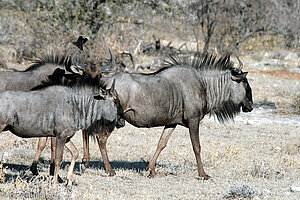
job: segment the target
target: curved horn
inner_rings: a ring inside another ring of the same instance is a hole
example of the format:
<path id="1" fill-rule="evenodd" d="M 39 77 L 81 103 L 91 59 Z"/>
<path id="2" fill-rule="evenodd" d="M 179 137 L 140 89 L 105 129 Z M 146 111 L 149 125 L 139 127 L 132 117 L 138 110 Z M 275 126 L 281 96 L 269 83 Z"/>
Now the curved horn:
<path id="1" fill-rule="evenodd" d="M 239 63 L 239 67 L 236 69 L 241 70 L 242 70 L 243 66 L 243 63 L 242 62 L 238 57 L 237 55 L 236 57 Z"/>
<path id="2" fill-rule="evenodd" d="M 111 87 L 110 90 L 112 93 L 115 91 L 115 79 L 114 79 Z"/>
<path id="3" fill-rule="evenodd" d="M 78 68 L 78 69 L 83 70 L 85 69 L 86 64 L 81 64 L 77 63 L 75 58 L 76 58 L 77 55 L 80 50 L 81 49 L 77 49 L 73 55 L 72 54 L 71 60 L 72 64 Z"/>
<path id="4" fill-rule="evenodd" d="M 110 58 L 111 64 L 111 68 L 115 67 L 116 64 L 115 61 L 113 54 L 110 48 L 109 47 L 109 52 L 111 59 Z"/>
<path id="5" fill-rule="evenodd" d="M 135 72 L 136 72 L 137 68 L 136 67 L 136 62 L 134 57 L 130 51 L 123 51 L 123 54 L 128 54 L 130 56 L 133 67 L 132 66 L 132 71 Z"/>

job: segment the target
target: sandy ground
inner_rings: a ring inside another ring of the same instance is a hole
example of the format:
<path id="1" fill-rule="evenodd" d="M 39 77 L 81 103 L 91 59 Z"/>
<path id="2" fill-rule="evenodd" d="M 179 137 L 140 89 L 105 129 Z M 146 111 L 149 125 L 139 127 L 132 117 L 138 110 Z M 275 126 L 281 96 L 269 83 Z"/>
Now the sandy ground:
<path id="1" fill-rule="evenodd" d="M 213 178 L 207 181 L 200 180 L 197 175 L 197 167 L 187 128 L 178 126 L 169 141 L 168 145 L 161 154 L 157 163 L 157 175 L 152 179 L 147 178 L 148 173 L 146 169 L 149 161 L 155 152 L 156 146 L 163 128 L 138 129 L 128 124 L 123 128 L 113 132 L 108 142 L 108 152 L 111 163 L 117 175 L 111 178 L 104 172 L 104 167 L 97 144 L 93 141 L 90 147 L 92 160 L 89 167 L 84 174 L 80 175 L 78 165 L 82 157 L 82 144 L 81 133 L 77 133 L 72 140 L 80 150 L 80 155 L 75 167 L 74 182 L 72 189 L 66 188 L 63 184 L 53 185 L 48 175 L 50 154 L 50 150 L 48 146 L 43 153 L 39 167 L 40 175 L 36 177 L 32 176 L 28 168 L 33 160 L 36 148 L 37 139 L 22 139 L 7 132 L 0 133 L 0 156 L 3 166 L 1 175 L 5 175 L 5 181 L 0 184 L 0 199 L 59 199 L 203 199 L 215 199 L 230 198 L 243 199 L 243 197 L 257 199 L 300 199 L 300 191 L 293 191 L 290 187 L 300 187 L 300 115 L 295 112 L 294 101 L 300 97 L 299 66 L 300 61 L 298 55 L 282 59 L 276 59 L 270 55 L 260 55 L 262 60 L 251 57 L 244 57 L 245 71 L 249 71 L 249 81 L 253 91 L 253 98 L 255 102 L 254 110 L 250 113 L 243 113 L 236 118 L 234 123 L 220 124 L 213 119 L 206 117 L 200 124 L 200 137 L 202 148 L 202 158 L 205 170 Z M 59 175 L 65 180 L 71 155 L 65 150 L 64 161 Z M 282 73 L 283 70 L 288 71 L 287 75 Z M 273 72 L 275 70 L 280 71 L 280 74 Z"/>

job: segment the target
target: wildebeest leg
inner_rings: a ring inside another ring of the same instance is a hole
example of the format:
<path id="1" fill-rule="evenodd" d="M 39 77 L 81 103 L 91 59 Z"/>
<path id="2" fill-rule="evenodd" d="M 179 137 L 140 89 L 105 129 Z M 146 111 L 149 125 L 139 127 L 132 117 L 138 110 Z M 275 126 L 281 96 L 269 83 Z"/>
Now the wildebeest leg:
<path id="1" fill-rule="evenodd" d="M 153 178 L 155 174 L 155 165 L 158 157 L 163 149 L 165 148 L 170 137 L 176 127 L 176 125 L 173 125 L 169 126 L 165 126 L 159 141 L 157 147 L 156 151 L 148 166 L 148 169 L 150 169 L 150 174 L 148 176 L 149 178 Z"/>
<path id="2" fill-rule="evenodd" d="M 67 138 L 66 136 L 56 136 L 56 146 L 55 157 L 55 161 L 54 178 L 54 183 L 58 184 L 58 175 L 59 169 L 63 156 L 63 152 L 64 148 Z"/>
<path id="3" fill-rule="evenodd" d="M 108 172 L 110 176 L 112 176 L 116 175 L 115 171 L 112 168 L 109 161 L 106 147 L 108 136 L 109 138 L 110 133 L 106 134 L 104 133 L 100 133 L 97 135 L 97 139 L 99 147 L 101 154 L 105 167 L 105 171 L 107 174 Z"/>
<path id="4" fill-rule="evenodd" d="M 68 176 L 68 181 L 67 186 L 71 186 L 72 184 L 72 176 L 76 160 L 78 158 L 79 152 L 78 150 L 72 142 L 73 141 L 68 141 L 70 142 L 66 143 L 66 146 L 71 153 L 72 155 L 72 159 L 69 167 Z"/>
<path id="5" fill-rule="evenodd" d="M 81 165 L 80 164 L 81 173 L 83 173 L 87 167 L 90 160 L 89 145 L 89 136 L 85 130 L 82 130 L 83 144 L 83 148 L 84 154 Z"/>
<path id="6" fill-rule="evenodd" d="M 201 148 L 199 138 L 199 120 L 190 120 L 188 124 L 189 126 L 189 131 L 192 144 L 194 153 L 195 153 L 196 160 L 198 168 L 198 172 L 199 176 L 203 177 L 206 181 L 207 180 L 211 177 L 207 175 L 204 170 L 203 167 L 200 154 L 201 152 Z"/>
<path id="7" fill-rule="evenodd" d="M 34 160 L 31 165 L 30 170 L 33 174 L 34 175 L 38 175 L 37 164 L 41 154 L 45 147 L 47 142 L 47 137 L 41 137 L 40 139 L 39 137 L 38 143 L 37 150 Z"/>
<path id="8" fill-rule="evenodd" d="M 51 156 L 50 171 L 49 169 L 50 176 L 53 176 L 54 175 L 55 161 L 56 144 L 56 137 L 51 137 Z"/>

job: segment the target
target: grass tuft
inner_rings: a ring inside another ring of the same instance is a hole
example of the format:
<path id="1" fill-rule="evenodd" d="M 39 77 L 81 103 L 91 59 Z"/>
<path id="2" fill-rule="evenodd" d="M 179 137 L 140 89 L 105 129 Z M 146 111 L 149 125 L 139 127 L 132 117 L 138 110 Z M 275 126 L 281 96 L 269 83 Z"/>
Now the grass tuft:
<path id="1" fill-rule="evenodd" d="M 236 184 L 231 186 L 228 192 L 225 196 L 225 198 L 230 199 L 240 198 L 253 199 L 254 197 L 257 193 L 254 189 L 245 183 L 241 183 L 243 184 Z"/>

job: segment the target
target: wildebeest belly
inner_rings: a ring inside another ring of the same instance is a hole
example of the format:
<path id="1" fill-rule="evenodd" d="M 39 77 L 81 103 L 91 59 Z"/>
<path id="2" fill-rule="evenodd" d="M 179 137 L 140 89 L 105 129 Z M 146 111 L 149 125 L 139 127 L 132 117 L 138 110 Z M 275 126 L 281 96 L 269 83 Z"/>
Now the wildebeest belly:
<path id="1" fill-rule="evenodd" d="M 143 109 L 138 109 L 138 108 L 130 110 L 124 115 L 125 120 L 131 124 L 137 127 L 151 127 L 164 126 L 174 124 L 182 124 L 183 114 L 182 110 L 177 109 L 173 110 L 160 108 L 155 108 L 148 106 L 145 105 Z"/>
<path id="2" fill-rule="evenodd" d="M 8 130 L 14 134 L 18 136 L 23 138 L 40 137 L 52 137 L 56 136 L 54 132 L 54 130 L 49 130 L 45 131 L 37 130 L 33 128 L 28 127 L 27 129 L 26 127 L 14 126 L 9 125 L 4 129 L 7 130 Z"/>

